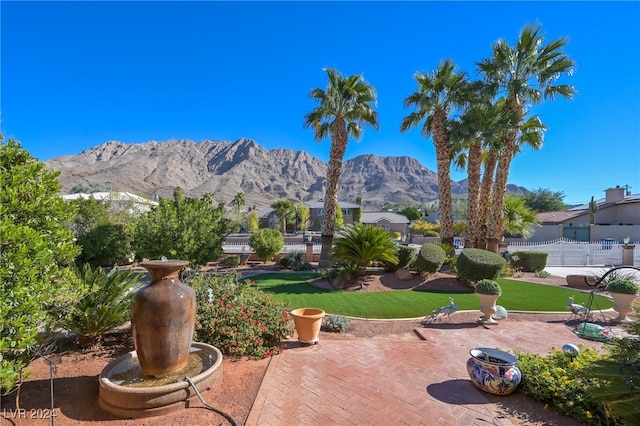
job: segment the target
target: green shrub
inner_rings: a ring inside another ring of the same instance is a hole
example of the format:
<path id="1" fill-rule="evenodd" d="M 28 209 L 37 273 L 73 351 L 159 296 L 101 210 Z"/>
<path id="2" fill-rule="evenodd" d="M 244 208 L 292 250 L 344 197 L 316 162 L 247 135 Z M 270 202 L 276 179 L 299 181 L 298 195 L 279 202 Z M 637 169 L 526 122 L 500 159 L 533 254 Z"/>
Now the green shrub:
<path id="1" fill-rule="evenodd" d="M 281 257 L 279 260 L 279 264 L 284 267 L 296 271 L 304 271 L 313 269 L 313 265 L 312 265 L 304 260 L 304 254 L 297 252 Z"/>
<path id="2" fill-rule="evenodd" d="M 617 279 L 611 281 L 607 283 L 606 291 L 611 292 L 625 294 L 637 294 L 639 289 L 639 285 L 630 280 L 626 279 Z"/>
<path id="3" fill-rule="evenodd" d="M 437 231 L 429 230 L 428 230 L 423 233 L 423 236 L 428 237 L 439 237 L 439 233 Z"/>
<path id="4" fill-rule="evenodd" d="M 520 251 L 511 253 L 511 263 L 515 268 L 520 267 L 525 272 L 534 272 L 540 270 L 544 270 L 547 261 L 548 253 L 544 252 L 530 251 Z"/>
<path id="5" fill-rule="evenodd" d="M 326 317 L 323 326 L 323 330 L 331 332 L 344 332 L 348 330 L 350 325 L 350 321 L 347 317 L 340 315 L 330 315 Z"/>
<path id="6" fill-rule="evenodd" d="M 226 355 L 239 357 L 264 358 L 281 352 L 280 341 L 293 333 L 293 325 L 289 319 L 283 303 L 275 300 L 272 295 L 264 293 L 250 280 L 239 282 L 237 273 L 220 275 L 212 273 L 196 273 L 185 282 L 195 290 L 197 299 L 196 326 L 196 340 L 210 344 L 218 348 Z"/>
<path id="7" fill-rule="evenodd" d="M 6 144 L 0 133 L 0 296 L 0 379 L 0 393 L 12 391 L 29 372 L 23 370 L 34 357 L 42 343 L 39 339 L 39 331 L 51 325 L 54 319 L 54 312 L 74 299 L 78 291 L 77 279 L 69 267 L 80 250 L 74 243 L 74 235 L 70 227 L 70 223 L 75 214 L 73 206 L 65 202 L 59 195 L 61 188 L 57 180 L 58 172 L 48 171 L 44 165 L 22 148 L 19 142 L 9 139 Z"/>
<path id="8" fill-rule="evenodd" d="M 140 216 L 136 221 L 132 243 L 137 258 L 159 259 L 163 257 L 188 260 L 191 265 L 203 265 L 212 260 L 222 257 L 222 245 L 228 232 L 228 221 L 225 217 L 224 203 L 216 204 L 211 194 L 206 194 L 199 199 L 185 197 L 181 188 L 175 188 L 172 198 L 161 198 L 154 208 Z"/>
<path id="9" fill-rule="evenodd" d="M 132 261 L 132 250 L 129 236 L 125 231 L 125 227 L 121 224 L 103 224 L 95 227 L 84 234 L 78 237 L 77 242 L 82 248 L 82 252 L 77 261 L 79 264 L 88 263 L 94 266 L 111 266 L 115 264 L 125 264 Z"/>
<path id="10" fill-rule="evenodd" d="M 254 250 L 257 256 L 265 262 L 269 262 L 281 251 L 284 246 L 284 238 L 281 232 L 278 229 L 264 228 L 256 231 L 251 235 L 249 243 L 250 247 Z"/>
<path id="11" fill-rule="evenodd" d="M 500 285 L 496 281 L 489 279 L 484 279 L 479 281 L 474 284 L 474 291 L 479 294 L 496 295 L 501 295 L 502 291 Z"/>
<path id="12" fill-rule="evenodd" d="M 598 350 L 579 345 L 580 352 L 578 356 L 572 359 L 556 348 L 552 348 L 548 356 L 530 353 L 516 353 L 518 360 L 518 366 L 522 373 L 522 380 L 519 390 L 540 402 L 580 421 L 592 425 L 616 424 L 606 417 L 603 405 L 590 397 L 605 383 L 599 379 L 587 377 L 594 363 L 605 358 L 596 351 Z"/>
<path id="13" fill-rule="evenodd" d="M 60 325 L 64 328 L 76 334 L 79 345 L 83 348 L 88 348 L 100 343 L 103 337 L 104 333 L 130 320 L 131 314 L 131 298 L 139 286 L 139 282 L 142 274 L 130 270 L 126 271 L 119 271 L 115 268 L 108 272 L 100 267 L 93 269 L 86 263 L 82 269 L 75 268 L 76 274 L 83 286 L 84 292 L 78 300 L 69 308 Z"/>
<path id="14" fill-rule="evenodd" d="M 495 253 L 485 250 L 473 248 L 466 248 L 461 251 L 456 264 L 459 276 L 463 281 L 470 282 L 476 282 L 485 279 L 495 280 L 499 275 L 506 263 L 505 259 Z"/>
<path id="15" fill-rule="evenodd" d="M 417 250 L 408 246 L 399 245 L 397 248 L 397 254 L 398 262 L 385 262 L 385 267 L 388 272 L 394 272 L 400 269 L 412 269 L 417 255 Z"/>
<path id="16" fill-rule="evenodd" d="M 535 270 L 534 276 L 538 278 L 548 278 L 551 274 L 548 272 L 544 270 L 537 270 L 536 272 Z"/>
<path id="17" fill-rule="evenodd" d="M 415 268 L 417 272 L 424 273 L 436 273 L 442 266 L 446 257 L 445 251 L 437 245 L 432 243 L 426 243 L 421 246 L 415 260 Z"/>
<path id="18" fill-rule="evenodd" d="M 234 268 L 239 266 L 240 262 L 240 257 L 237 255 L 229 255 L 222 259 L 220 262 L 223 266 L 230 268 Z"/>
<path id="19" fill-rule="evenodd" d="M 361 268 L 365 268 L 373 262 L 397 262 L 397 246 L 395 242 L 391 240 L 389 233 L 381 227 L 376 227 L 365 224 L 346 225 L 335 240 L 332 252 L 332 259 L 336 261 L 352 262 L 356 264 Z"/>

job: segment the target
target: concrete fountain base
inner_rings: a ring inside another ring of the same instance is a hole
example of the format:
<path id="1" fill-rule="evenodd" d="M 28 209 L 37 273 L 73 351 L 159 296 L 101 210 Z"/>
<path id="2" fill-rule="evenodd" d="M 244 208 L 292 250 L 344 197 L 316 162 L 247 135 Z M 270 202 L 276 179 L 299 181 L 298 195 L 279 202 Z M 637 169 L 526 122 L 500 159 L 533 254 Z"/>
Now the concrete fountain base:
<path id="1" fill-rule="evenodd" d="M 188 407 L 197 396 L 195 389 L 184 379 L 187 375 L 201 392 L 206 389 L 218 386 L 222 381 L 222 353 L 216 348 L 205 343 L 193 342 L 191 348 L 188 365 L 182 369 L 168 374 L 164 377 L 156 378 L 142 375 L 135 350 L 114 360 L 104 368 L 99 378 L 99 404 L 102 409 L 116 416 L 126 418 L 138 418 L 162 415 Z"/>

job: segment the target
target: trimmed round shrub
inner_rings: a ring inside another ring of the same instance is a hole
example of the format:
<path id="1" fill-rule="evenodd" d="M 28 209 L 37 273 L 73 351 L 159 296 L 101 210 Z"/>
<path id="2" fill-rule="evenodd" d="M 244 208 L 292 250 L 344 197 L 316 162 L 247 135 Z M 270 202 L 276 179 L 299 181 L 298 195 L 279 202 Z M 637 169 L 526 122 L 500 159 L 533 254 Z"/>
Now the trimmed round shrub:
<path id="1" fill-rule="evenodd" d="M 496 281 L 489 279 L 484 279 L 477 282 L 474 286 L 474 290 L 476 293 L 490 295 L 501 295 L 502 291 L 500 285 Z"/>
<path id="2" fill-rule="evenodd" d="M 506 263 L 504 258 L 497 254 L 486 250 L 473 248 L 464 248 L 458 257 L 456 266 L 457 266 L 458 275 L 463 281 L 470 282 L 476 282 L 485 279 L 489 279 L 494 280 L 499 277 L 501 271 Z"/>
<path id="3" fill-rule="evenodd" d="M 417 255 L 417 250 L 413 248 L 408 246 L 404 246 L 400 245 L 397 249 L 398 263 L 389 262 L 385 262 L 385 267 L 388 272 L 394 272 L 400 269 L 412 269 Z"/>
<path id="4" fill-rule="evenodd" d="M 415 271 L 422 273 L 436 273 L 442 266 L 446 257 L 445 251 L 437 245 L 432 243 L 424 243 L 421 247 L 419 252 L 415 260 Z"/>
<path id="5" fill-rule="evenodd" d="M 510 254 L 510 263 L 516 268 L 521 268 L 525 272 L 534 272 L 544 270 L 547 261 L 548 253 L 535 251 L 518 251 Z"/>

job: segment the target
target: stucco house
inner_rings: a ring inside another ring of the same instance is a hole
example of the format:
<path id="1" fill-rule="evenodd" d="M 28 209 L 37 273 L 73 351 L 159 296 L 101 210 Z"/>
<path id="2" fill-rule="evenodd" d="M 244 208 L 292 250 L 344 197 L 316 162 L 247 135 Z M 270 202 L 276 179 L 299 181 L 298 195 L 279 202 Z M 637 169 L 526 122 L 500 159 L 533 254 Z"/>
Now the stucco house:
<path id="1" fill-rule="evenodd" d="M 540 225 L 530 239 L 539 241 L 547 239 L 562 238 L 581 241 L 596 241 L 603 238 L 609 238 L 620 241 L 627 236 L 634 241 L 640 240 L 640 194 L 629 194 L 624 187 L 617 186 L 605 190 L 605 199 L 595 200 L 598 208 L 595 217 L 595 224 L 591 224 L 591 218 L 588 203 L 563 211 L 544 212 L 537 215 Z"/>
<path id="2" fill-rule="evenodd" d="M 322 225 L 323 219 L 324 202 L 323 198 L 318 200 L 305 202 L 304 205 L 309 207 L 309 212 L 310 230 L 320 230 Z M 362 209 L 362 206 L 358 204 L 339 201 L 338 204 L 342 211 L 344 225 L 353 224 L 354 222 L 354 209 Z"/>
<path id="3" fill-rule="evenodd" d="M 384 229 L 391 232 L 398 232 L 403 235 L 407 235 L 410 222 L 406 216 L 397 213 L 386 211 L 375 211 L 373 212 L 367 211 L 362 213 L 361 223 L 383 228 Z"/>
<path id="4" fill-rule="evenodd" d="M 93 199 L 102 203 L 109 202 L 110 206 L 113 211 L 127 211 L 130 215 L 135 215 L 143 213 L 158 205 L 158 203 L 140 196 L 127 192 L 96 192 L 94 193 L 75 193 L 61 196 L 66 201 L 70 201 L 80 199 Z"/>

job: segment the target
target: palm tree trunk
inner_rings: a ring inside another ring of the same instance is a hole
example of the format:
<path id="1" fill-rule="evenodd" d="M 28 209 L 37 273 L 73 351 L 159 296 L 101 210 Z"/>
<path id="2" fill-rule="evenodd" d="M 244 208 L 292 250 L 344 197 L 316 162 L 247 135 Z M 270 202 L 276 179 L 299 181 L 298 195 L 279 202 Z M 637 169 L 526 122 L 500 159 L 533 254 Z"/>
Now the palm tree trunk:
<path id="1" fill-rule="evenodd" d="M 478 215 L 479 209 L 479 199 L 481 179 L 482 147 L 481 140 L 477 140 L 469 146 L 469 151 L 467 163 L 468 181 L 468 201 L 467 224 L 467 231 L 465 241 L 465 247 L 472 247 L 476 240 L 479 234 L 479 219 Z"/>
<path id="2" fill-rule="evenodd" d="M 451 194 L 451 181 L 450 177 L 451 155 L 451 146 L 449 140 L 449 135 L 446 126 L 447 116 L 444 110 L 437 109 L 434 114 L 433 121 L 433 135 L 436 152 L 439 193 L 439 205 L 441 228 L 440 235 L 442 243 L 453 246 L 453 214 Z"/>
<path id="3" fill-rule="evenodd" d="M 494 149 L 490 149 L 484 167 L 484 172 L 479 200 L 478 216 L 477 217 L 479 231 L 474 246 L 476 248 L 486 249 L 488 236 L 487 231 L 489 220 L 489 214 L 492 196 L 493 179 L 498 158 L 496 151 Z"/>
<path id="4" fill-rule="evenodd" d="M 499 246 L 502 241 L 503 231 L 504 200 L 507 187 L 510 164 L 514 154 L 514 150 L 517 134 L 517 130 L 511 132 L 507 137 L 503 152 L 500 156 L 497 166 L 495 179 L 492 194 L 492 201 L 490 213 L 488 232 L 488 244 L 487 249 L 495 253 L 499 252 Z"/>
<path id="5" fill-rule="evenodd" d="M 323 213 L 322 244 L 321 252 L 319 263 L 319 268 L 328 268 L 332 266 L 331 255 L 333 240 L 335 229 L 336 211 L 338 203 L 338 188 L 342 165 L 342 160 L 346 151 L 348 137 L 345 120 L 341 117 L 337 117 L 331 124 L 331 146 L 326 178 L 326 189 Z"/>

